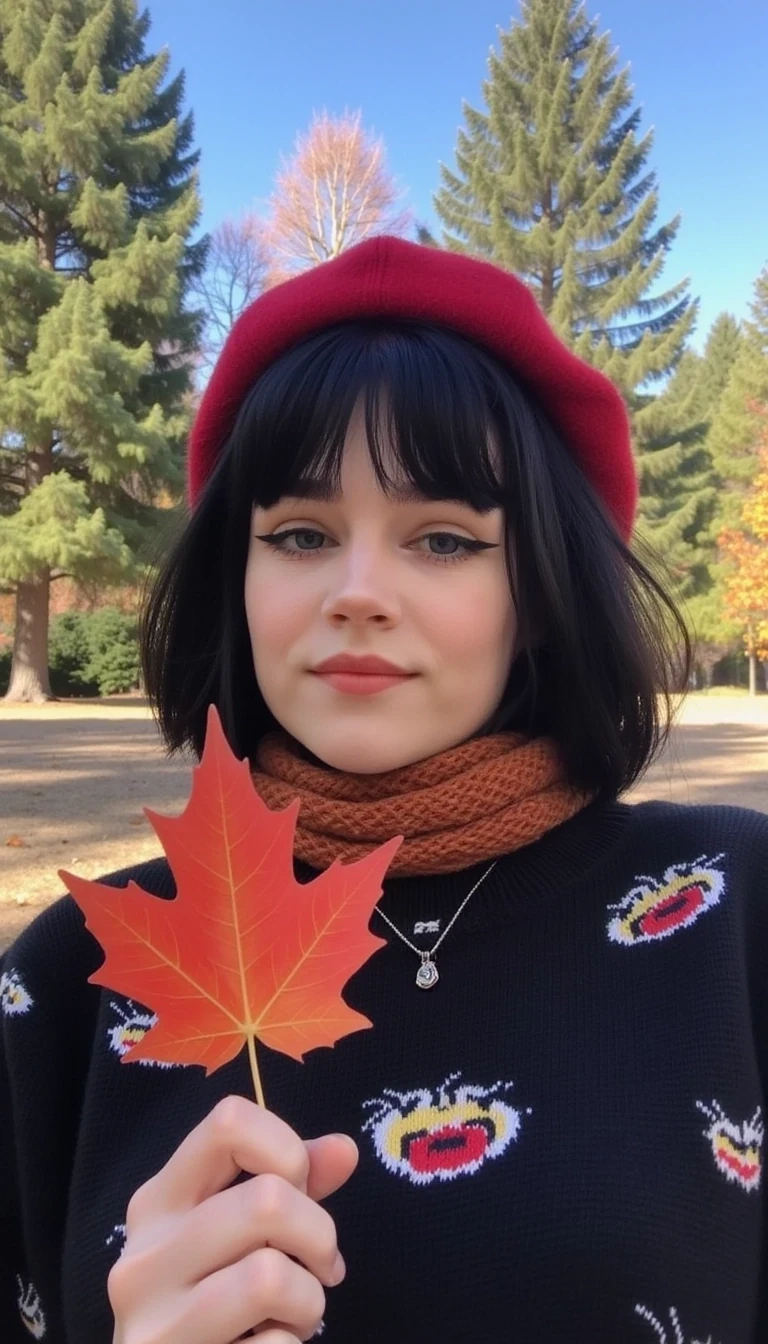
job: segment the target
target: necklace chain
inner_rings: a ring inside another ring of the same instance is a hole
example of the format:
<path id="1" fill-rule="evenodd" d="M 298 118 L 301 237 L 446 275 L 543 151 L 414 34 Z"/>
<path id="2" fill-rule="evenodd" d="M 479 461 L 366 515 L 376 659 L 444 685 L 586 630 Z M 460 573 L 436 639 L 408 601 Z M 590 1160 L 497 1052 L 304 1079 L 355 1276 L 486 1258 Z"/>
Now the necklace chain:
<path id="1" fill-rule="evenodd" d="M 436 983 L 438 976 L 433 960 L 435 953 L 443 940 L 463 910 L 470 898 L 496 865 L 495 859 L 474 885 L 461 904 L 431 950 L 425 951 L 415 946 L 394 924 L 378 905 L 374 908 L 388 924 L 402 941 L 421 957 L 422 964 L 417 975 L 416 982 L 420 988 L 430 988 Z"/>

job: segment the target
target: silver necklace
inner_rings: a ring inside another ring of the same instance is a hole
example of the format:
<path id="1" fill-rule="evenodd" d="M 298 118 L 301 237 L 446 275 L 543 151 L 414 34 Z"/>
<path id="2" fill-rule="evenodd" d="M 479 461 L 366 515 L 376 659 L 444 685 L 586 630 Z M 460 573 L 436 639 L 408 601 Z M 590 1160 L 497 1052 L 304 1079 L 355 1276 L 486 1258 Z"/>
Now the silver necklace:
<path id="1" fill-rule="evenodd" d="M 401 939 L 414 951 L 421 957 L 421 964 L 416 976 L 416 986 L 426 989 L 434 986 L 439 978 L 438 973 L 434 960 L 434 954 L 441 943 L 473 894 L 496 865 L 497 860 L 496 859 L 474 885 L 433 947 L 430 951 L 424 951 L 418 948 L 403 935 L 377 905 L 375 909 Z"/>

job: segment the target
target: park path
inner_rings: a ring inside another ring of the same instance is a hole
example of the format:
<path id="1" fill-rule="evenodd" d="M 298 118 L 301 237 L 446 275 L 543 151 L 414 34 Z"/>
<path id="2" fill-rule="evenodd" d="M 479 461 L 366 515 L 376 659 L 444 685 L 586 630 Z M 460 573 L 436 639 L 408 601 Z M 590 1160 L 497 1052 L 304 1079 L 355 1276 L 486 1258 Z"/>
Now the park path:
<path id="1" fill-rule="evenodd" d="M 142 810 L 145 806 L 162 813 L 177 814 L 184 808 L 191 784 L 192 757 L 170 760 L 164 756 L 153 720 L 143 700 L 117 697 L 103 702 L 63 702 L 40 706 L 0 707 L 0 951 L 43 908 L 64 891 L 57 874 L 61 867 L 92 878 L 158 855 L 161 847 Z M 668 746 L 637 786 L 624 796 L 630 802 L 656 797 L 684 803 L 730 803 L 768 812 L 768 695 L 749 697 L 693 695 L 684 700 Z"/>

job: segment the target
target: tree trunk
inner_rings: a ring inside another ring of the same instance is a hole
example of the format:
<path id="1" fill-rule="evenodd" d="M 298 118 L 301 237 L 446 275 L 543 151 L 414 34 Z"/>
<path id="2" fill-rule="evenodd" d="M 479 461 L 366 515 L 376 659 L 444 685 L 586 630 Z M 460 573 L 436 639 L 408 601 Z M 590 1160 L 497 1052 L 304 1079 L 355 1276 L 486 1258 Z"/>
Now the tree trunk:
<path id="1" fill-rule="evenodd" d="M 752 650 L 749 654 L 749 695 L 754 697 L 757 693 L 757 654 Z"/>
<path id="2" fill-rule="evenodd" d="M 20 583 L 17 587 L 15 636 L 9 688 L 4 698 L 5 702 L 40 703 L 53 698 L 49 683 L 47 648 L 48 640 L 49 574 L 46 570 L 45 576 L 37 581 Z"/>
<path id="3" fill-rule="evenodd" d="M 51 693 L 48 670 L 48 637 L 50 570 L 46 568 L 42 573 L 18 583 L 16 590 L 16 614 L 14 644 L 9 686 L 3 701 L 37 703 L 55 698 Z M 53 463 L 52 445 L 47 445 L 28 452 L 26 463 L 26 483 L 28 494 L 51 472 Z"/>

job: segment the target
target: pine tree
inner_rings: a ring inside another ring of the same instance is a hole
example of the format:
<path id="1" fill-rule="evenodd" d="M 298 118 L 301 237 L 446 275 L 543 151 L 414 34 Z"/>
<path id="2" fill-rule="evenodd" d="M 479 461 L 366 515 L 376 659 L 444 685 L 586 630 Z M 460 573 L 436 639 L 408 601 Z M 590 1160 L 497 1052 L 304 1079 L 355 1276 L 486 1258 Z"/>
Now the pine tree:
<path id="1" fill-rule="evenodd" d="M 700 394 L 702 413 L 711 420 L 717 412 L 721 398 L 727 385 L 742 345 L 742 327 L 730 313 L 722 312 L 715 320 L 708 335 L 702 361 Z"/>
<path id="2" fill-rule="evenodd" d="M 703 356 L 690 349 L 685 351 L 667 388 L 666 400 L 677 407 L 678 420 L 693 419 L 700 425 L 710 462 L 709 435 L 741 347 L 742 339 L 741 327 L 732 315 L 724 312 L 718 315 L 708 334 Z M 741 628 L 725 603 L 724 585 L 729 567 L 720 563 L 717 537 L 720 527 L 717 522 L 718 502 L 707 529 L 702 529 L 697 539 L 706 567 L 706 575 L 699 581 L 698 590 L 685 602 L 685 613 L 697 643 L 697 661 L 708 685 L 715 665 L 740 640 Z"/>
<path id="3" fill-rule="evenodd" d="M 730 313 L 722 312 L 715 320 L 708 334 L 703 355 L 699 355 L 691 347 L 685 350 L 667 386 L 667 398 L 680 408 L 687 407 L 687 413 L 701 418 L 709 429 L 739 352 L 742 338 L 740 325 Z"/>
<path id="4" fill-rule="evenodd" d="M 700 407 L 704 382 L 704 358 L 691 348 L 687 348 L 682 354 L 673 374 L 668 383 L 666 391 L 668 402 L 680 406 Z"/>
<path id="5" fill-rule="evenodd" d="M 734 616 L 735 606 L 728 598 L 733 579 L 733 545 L 728 553 L 721 544 L 724 533 L 732 537 L 743 529 L 742 509 L 759 468 L 759 445 L 765 438 L 765 409 L 768 404 L 768 267 L 758 278 L 751 310 L 753 320 L 737 325 L 723 314 L 711 331 L 704 358 L 709 357 L 710 370 L 708 379 L 713 399 L 708 411 L 707 449 L 713 462 L 717 487 L 717 503 L 703 543 L 712 555 L 709 565 L 709 589 L 691 599 L 688 616 L 702 647 L 706 643 L 721 656 L 745 635 L 745 626 Z M 762 651 L 750 649 L 750 681 L 755 682 L 755 657 L 766 657 Z"/>
<path id="6" fill-rule="evenodd" d="M 719 401 L 708 438 L 708 445 L 719 479 L 721 505 L 713 522 L 713 530 L 736 525 L 745 492 L 750 488 L 758 466 L 757 446 L 764 424 L 764 409 L 768 402 L 768 265 L 757 278 L 751 309 L 751 319 L 745 322 L 736 358 L 732 362 L 727 381 Z"/>
<path id="7" fill-rule="evenodd" d="M 487 113 L 463 105 L 468 130 L 459 132 L 456 175 L 441 165 L 442 186 L 435 198 L 436 212 L 449 231 L 446 246 L 486 257 L 513 270 L 529 285 L 554 328 L 582 356 L 603 370 L 627 393 L 652 376 L 665 376 L 682 350 L 695 316 L 683 282 L 654 298 L 642 298 L 658 278 L 679 225 L 679 218 L 653 231 L 658 202 L 654 173 L 643 173 L 652 145 L 652 131 L 638 140 L 639 108 L 627 114 L 633 95 L 627 71 L 618 72 L 608 33 L 600 35 L 576 0 L 522 0 L 520 22 L 499 33 L 501 50 L 489 53 L 489 78 L 483 85 Z"/>
<path id="8" fill-rule="evenodd" d="M 200 213 L 191 113 L 182 116 L 183 73 L 166 83 L 169 53 L 145 54 L 149 17 L 137 13 L 135 0 L 0 0 L 0 582 L 16 592 L 16 627 L 9 699 L 48 698 L 47 635 L 49 583 L 66 573 L 79 581 L 113 582 L 137 577 L 160 516 L 159 501 L 183 491 L 182 451 L 192 359 L 199 340 L 200 316 L 184 307 L 186 288 L 204 265 L 206 241 L 187 242 Z"/>
<path id="9" fill-rule="evenodd" d="M 716 494 L 701 427 L 691 405 L 682 407 L 654 389 L 675 370 L 696 320 L 697 306 L 687 294 L 685 281 L 652 295 L 679 227 L 679 218 L 655 227 L 658 205 L 655 174 L 646 168 L 653 141 L 652 130 L 638 139 L 640 109 L 631 110 L 633 92 L 627 70 L 619 71 L 608 33 L 600 34 L 575 0 L 522 0 L 520 21 L 500 35 L 500 51 L 490 51 L 488 80 L 483 85 L 486 112 L 463 105 L 467 130 L 459 130 L 456 174 L 441 166 L 442 185 L 434 200 L 446 247 L 487 258 L 516 272 L 530 287 L 553 327 L 577 354 L 606 373 L 624 394 L 632 415 L 641 486 L 638 532 L 652 541 L 671 567 L 680 597 L 706 583 L 706 556 L 695 541 L 712 516 Z"/>

